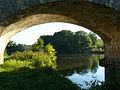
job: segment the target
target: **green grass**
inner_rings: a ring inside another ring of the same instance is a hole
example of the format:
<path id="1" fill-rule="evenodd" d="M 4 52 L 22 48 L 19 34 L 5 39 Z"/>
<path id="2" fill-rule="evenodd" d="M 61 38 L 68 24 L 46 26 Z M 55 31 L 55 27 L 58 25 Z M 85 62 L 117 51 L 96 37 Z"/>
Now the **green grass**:
<path id="1" fill-rule="evenodd" d="M 0 90 L 80 90 L 80 88 L 75 84 L 58 73 L 56 67 L 57 69 L 56 62 L 56 56 L 54 55 L 47 55 L 49 54 L 42 52 L 38 52 L 26 51 L 24 52 L 18 52 L 14 54 L 6 59 L 4 64 L 2 65 L 0 65 Z"/>
<path id="2" fill-rule="evenodd" d="M 55 71 L 51 69 L 35 69 L 23 68 L 19 68 L 19 69 L 14 71 L 8 72 L 1 72 L 0 75 L 0 90 L 80 90 L 77 85 L 73 84 L 72 82 L 67 79 L 66 79 L 60 75 Z"/>

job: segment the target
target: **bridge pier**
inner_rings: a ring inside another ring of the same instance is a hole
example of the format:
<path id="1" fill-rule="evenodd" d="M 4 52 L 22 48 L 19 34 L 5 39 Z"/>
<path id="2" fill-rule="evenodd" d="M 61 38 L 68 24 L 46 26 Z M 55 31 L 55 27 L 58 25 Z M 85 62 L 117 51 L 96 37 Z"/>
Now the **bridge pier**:
<path id="1" fill-rule="evenodd" d="M 14 30 L 13 28 L 13 30 L 6 33 L 7 32 L 2 32 L 1 36 L 0 37 L 0 64 L 3 64 L 4 62 L 4 52 L 8 43 L 15 34 L 21 30 L 23 29 L 16 29 Z M 7 29 L 3 31 L 7 31 L 9 30 L 9 29 L 8 27 L 8 30 Z"/>
<path id="2" fill-rule="evenodd" d="M 7 43 L 7 38 L 6 38 L 3 36 L 1 36 L 0 39 L 0 64 L 3 64 L 4 62 L 4 53 Z"/>
<path id="3" fill-rule="evenodd" d="M 104 59 L 100 60 L 100 65 L 105 66 L 118 67 L 120 67 L 120 42 L 119 37 L 120 39 L 119 33 L 115 34 L 112 35 L 112 32 L 110 36 L 109 34 L 109 36 L 113 37 L 111 39 L 104 41 L 105 46 L 104 47 L 104 55 L 105 55 Z"/>
<path id="4" fill-rule="evenodd" d="M 103 90 L 119 90 L 120 86 L 120 81 L 119 83 L 120 79 L 120 68 L 116 67 L 107 66 L 106 68 L 105 66 L 105 89 Z"/>
<path id="5" fill-rule="evenodd" d="M 120 60 L 120 38 L 119 40 L 120 36 L 119 37 L 120 33 L 112 34 L 112 31 L 111 34 L 108 35 L 111 36 L 111 39 L 110 39 L 106 41 L 104 41 L 105 47 L 104 46 L 105 52 L 105 59 L 115 61 L 113 60 L 117 61 L 115 60 Z M 114 32 L 113 31 L 113 33 L 114 33 Z"/>
<path id="6" fill-rule="evenodd" d="M 104 58 L 105 59 L 101 59 L 100 58 L 99 63 L 100 66 L 109 67 L 120 67 L 120 60 L 108 60 Z"/>

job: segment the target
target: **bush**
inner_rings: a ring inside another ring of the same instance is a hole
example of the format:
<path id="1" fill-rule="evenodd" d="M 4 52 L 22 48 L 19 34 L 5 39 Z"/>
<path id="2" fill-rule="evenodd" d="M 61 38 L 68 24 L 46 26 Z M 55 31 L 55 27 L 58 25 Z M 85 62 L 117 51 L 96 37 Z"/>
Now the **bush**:
<path id="1" fill-rule="evenodd" d="M 20 68 L 26 67 L 27 68 L 33 68 L 32 64 L 31 66 L 32 62 L 28 61 L 24 61 L 12 59 L 9 60 L 5 61 L 5 62 L 2 66 L 1 64 L 0 71 L 0 72 L 5 71 L 11 71 L 16 70 Z"/>
<path id="2" fill-rule="evenodd" d="M 23 61 L 32 62 L 32 66 L 36 68 L 42 68 L 46 67 L 49 68 L 56 69 L 57 65 L 56 64 L 56 56 L 52 54 L 48 54 L 48 53 L 41 51 L 43 52 L 37 52 L 29 51 L 25 51 L 23 52 L 17 52 L 10 56 L 12 57 L 8 58 L 14 60 L 19 61 Z"/>

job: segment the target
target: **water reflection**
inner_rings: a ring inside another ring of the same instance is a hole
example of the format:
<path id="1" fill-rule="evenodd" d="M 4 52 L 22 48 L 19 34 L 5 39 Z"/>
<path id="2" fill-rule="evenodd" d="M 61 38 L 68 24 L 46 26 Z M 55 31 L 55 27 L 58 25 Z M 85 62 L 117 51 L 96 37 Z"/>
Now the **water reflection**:
<path id="1" fill-rule="evenodd" d="M 69 79 L 75 83 L 77 83 L 80 87 L 84 88 L 88 88 L 91 86 L 87 84 L 89 83 L 85 83 L 88 82 L 93 82 L 94 80 L 103 81 L 104 81 L 104 67 L 100 67 L 99 64 L 99 59 L 103 57 L 103 55 L 87 55 L 73 54 L 69 55 L 71 54 L 66 55 L 68 54 L 64 55 L 66 54 L 62 55 L 58 55 L 58 68 L 61 74 Z"/>

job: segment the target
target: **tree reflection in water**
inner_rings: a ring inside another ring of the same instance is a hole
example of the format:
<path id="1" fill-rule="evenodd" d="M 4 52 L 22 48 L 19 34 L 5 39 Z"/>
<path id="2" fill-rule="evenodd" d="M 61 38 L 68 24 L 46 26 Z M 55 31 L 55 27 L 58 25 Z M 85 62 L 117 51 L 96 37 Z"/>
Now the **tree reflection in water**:
<path id="1" fill-rule="evenodd" d="M 99 64 L 99 59 L 104 57 L 102 56 L 104 55 L 85 55 L 73 54 L 71 55 L 58 55 L 58 69 L 63 76 L 71 76 L 75 73 L 77 76 L 78 74 L 82 76 L 89 74 L 88 73 L 96 74 L 94 73 L 98 72 Z M 117 66 L 116 68 L 114 65 L 114 67 L 110 65 L 106 65 L 108 66 L 105 66 L 105 72 L 102 73 L 105 73 L 105 83 L 103 79 L 103 81 L 99 81 L 97 77 L 93 76 L 92 75 L 92 80 L 88 81 L 89 82 L 85 81 L 84 80 L 84 84 L 89 85 L 87 86 L 91 86 L 92 87 L 88 89 L 91 90 L 120 90 L 120 67 Z M 79 86 L 83 86 L 83 82 L 82 84 L 79 84 Z M 82 79 L 78 80 L 81 81 L 81 80 Z"/>
<path id="2" fill-rule="evenodd" d="M 67 78 L 69 79 L 80 86 L 80 87 L 84 88 L 88 88 L 92 85 L 94 84 L 94 80 L 96 84 L 100 79 L 100 81 L 104 81 L 104 75 L 100 76 L 99 74 L 101 70 L 103 73 L 104 69 L 104 68 L 99 66 L 99 59 L 103 57 L 103 55 L 89 55 L 85 54 L 87 55 L 74 54 L 70 54 L 66 55 L 64 54 L 62 55 L 58 55 L 58 62 L 57 60 L 58 65 L 58 69 L 61 74 L 62 75 Z"/>
<path id="3" fill-rule="evenodd" d="M 92 74 L 96 73 L 98 68 L 99 62 L 100 57 L 102 57 L 102 55 L 89 55 L 85 54 L 87 55 L 73 54 L 64 54 L 62 55 L 58 55 L 58 62 L 57 60 L 58 66 L 58 71 L 59 69 L 61 73 L 66 76 L 71 75 L 75 72 L 80 74 L 83 75 L 88 73 L 89 72 L 94 73 Z"/>

